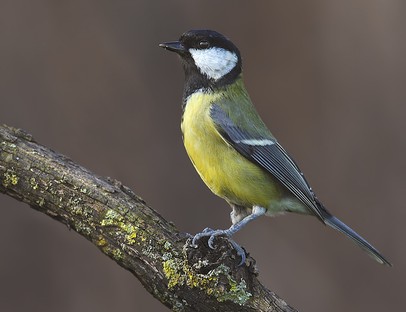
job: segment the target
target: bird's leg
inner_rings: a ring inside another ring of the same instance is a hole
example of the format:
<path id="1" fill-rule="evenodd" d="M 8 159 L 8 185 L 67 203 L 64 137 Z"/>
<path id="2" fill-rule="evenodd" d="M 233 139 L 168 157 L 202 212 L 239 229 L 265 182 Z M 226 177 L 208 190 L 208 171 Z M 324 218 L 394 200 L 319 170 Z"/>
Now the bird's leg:
<path id="1" fill-rule="evenodd" d="M 252 213 L 236 223 L 232 225 L 229 229 L 223 230 L 213 230 L 209 228 L 204 229 L 204 231 L 195 235 L 192 241 L 192 246 L 198 247 L 197 246 L 196 242 L 203 237 L 209 236 L 208 245 L 211 249 L 214 249 L 213 243 L 216 236 L 223 235 L 227 236 L 230 242 L 236 251 L 238 255 L 242 257 L 240 265 L 244 263 L 246 258 L 243 248 L 231 239 L 231 236 L 238 231 L 248 223 L 253 220 L 266 213 L 266 209 L 258 206 L 253 206 Z"/>
<path id="2" fill-rule="evenodd" d="M 229 204 L 232 208 L 232 210 L 230 214 L 230 218 L 232 222 L 232 224 L 236 224 L 237 223 L 243 219 L 248 216 L 252 213 L 252 208 L 249 208 L 231 203 L 229 201 Z"/>

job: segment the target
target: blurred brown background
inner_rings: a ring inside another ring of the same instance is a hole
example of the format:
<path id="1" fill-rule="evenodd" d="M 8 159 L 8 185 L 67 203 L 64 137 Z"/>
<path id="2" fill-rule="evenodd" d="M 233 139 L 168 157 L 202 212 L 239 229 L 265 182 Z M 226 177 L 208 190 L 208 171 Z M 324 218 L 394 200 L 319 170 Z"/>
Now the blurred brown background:
<path id="1" fill-rule="evenodd" d="M 232 38 L 243 53 L 246 85 L 263 118 L 288 151 L 294 156 L 319 196 L 330 210 L 364 236 L 395 264 L 392 269 L 378 265 L 347 239 L 310 217 L 290 215 L 273 219 L 263 218 L 243 230 L 235 238 L 256 258 L 262 282 L 301 311 L 383 311 L 397 310 L 406 304 L 404 293 L 406 273 L 405 229 L 406 83 L 406 2 L 400 0 L 290 1 L 80 1 L 60 1 L 0 0 L 0 123 L 22 128 L 33 134 L 37 141 L 70 157 L 99 175 L 114 177 L 130 187 L 166 218 L 173 221 L 183 231 L 195 233 L 206 227 L 223 228 L 230 226 L 229 208 L 203 185 L 184 152 L 179 128 L 183 73 L 177 58 L 157 47 L 159 42 L 177 39 L 182 32 L 194 28 L 209 28 L 217 30 Z M 0 311 L 169 311 L 144 290 L 136 278 L 99 252 L 96 247 L 62 225 L 10 198 L 0 194 L 0 232 L 2 254 L 0 258 Z"/>

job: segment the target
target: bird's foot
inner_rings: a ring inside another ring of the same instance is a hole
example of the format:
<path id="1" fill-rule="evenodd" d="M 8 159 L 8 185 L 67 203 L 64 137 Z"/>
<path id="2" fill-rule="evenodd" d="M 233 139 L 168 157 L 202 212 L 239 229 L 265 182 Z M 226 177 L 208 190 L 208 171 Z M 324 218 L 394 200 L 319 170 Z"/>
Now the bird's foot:
<path id="1" fill-rule="evenodd" d="M 219 236 L 224 235 L 228 238 L 228 240 L 236 251 L 237 255 L 241 257 L 241 261 L 239 264 L 240 267 L 244 262 L 245 264 L 246 256 L 244 249 L 233 240 L 231 239 L 231 235 L 234 233 L 229 230 L 214 230 L 209 228 L 205 228 L 202 232 L 195 235 L 192 240 L 192 246 L 196 248 L 197 246 L 197 241 L 204 237 L 209 237 L 208 241 L 208 245 L 210 249 L 215 249 L 214 245 L 213 245 L 215 237 Z"/>

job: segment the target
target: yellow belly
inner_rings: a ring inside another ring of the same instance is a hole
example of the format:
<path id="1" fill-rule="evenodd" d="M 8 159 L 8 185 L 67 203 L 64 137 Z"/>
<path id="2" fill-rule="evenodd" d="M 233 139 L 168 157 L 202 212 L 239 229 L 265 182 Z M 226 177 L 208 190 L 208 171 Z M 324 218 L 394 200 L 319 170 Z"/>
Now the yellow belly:
<path id="1" fill-rule="evenodd" d="M 201 93 L 196 93 L 190 98 L 184 112 L 182 124 L 182 129 L 184 140 L 184 145 L 189 156 L 201 178 L 212 191 L 214 193 L 232 203 L 248 207 L 258 205 L 266 208 L 270 207 L 272 201 L 279 201 L 283 195 L 284 191 L 271 175 L 261 168 L 248 160 L 236 151 L 226 142 L 225 142 L 217 131 L 209 115 L 209 110 L 210 104 L 216 98 L 212 95 Z"/>

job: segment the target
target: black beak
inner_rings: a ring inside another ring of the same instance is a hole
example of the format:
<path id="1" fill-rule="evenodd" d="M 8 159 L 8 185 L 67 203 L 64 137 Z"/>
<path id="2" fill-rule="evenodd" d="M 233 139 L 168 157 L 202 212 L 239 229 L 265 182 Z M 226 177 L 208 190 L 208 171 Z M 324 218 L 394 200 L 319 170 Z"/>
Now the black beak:
<path id="1" fill-rule="evenodd" d="M 172 42 L 168 42 L 159 44 L 159 47 L 161 47 L 165 49 L 176 53 L 181 54 L 185 52 L 186 52 L 186 50 L 184 46 L 178 41 L 174 41 Z"/>

